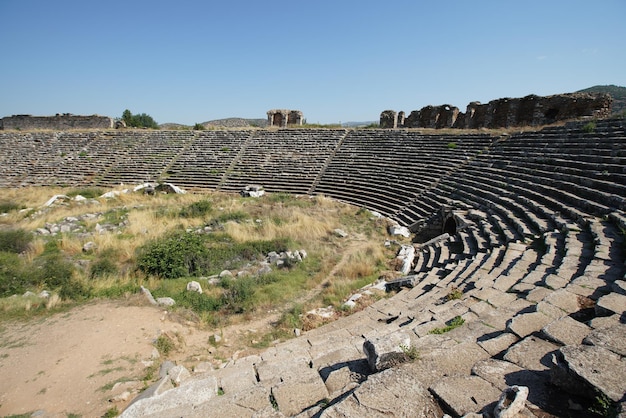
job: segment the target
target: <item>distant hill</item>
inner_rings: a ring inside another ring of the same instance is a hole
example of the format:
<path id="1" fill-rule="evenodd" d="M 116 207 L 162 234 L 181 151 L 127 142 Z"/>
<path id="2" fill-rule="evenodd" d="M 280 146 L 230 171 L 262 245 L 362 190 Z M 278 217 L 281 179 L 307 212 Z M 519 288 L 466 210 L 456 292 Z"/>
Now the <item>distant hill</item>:
<path id="1" fill-rule="evenodd" d="M 598 85 L 581 90 L 576 92 L 589 93 L 607 93 L 611 95 L 613 99 L 613 107 L 612 109 L 614 114 L 621 114 L 626 111 L 626 87 L 624 87 L 613 85 Z"/>

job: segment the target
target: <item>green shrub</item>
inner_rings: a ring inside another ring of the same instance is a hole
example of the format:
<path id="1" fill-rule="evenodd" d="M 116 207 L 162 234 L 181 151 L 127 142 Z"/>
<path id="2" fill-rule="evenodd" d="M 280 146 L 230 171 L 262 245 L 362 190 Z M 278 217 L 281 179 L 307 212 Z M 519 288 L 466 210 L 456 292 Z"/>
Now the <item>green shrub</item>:
<path id="1" fill-rule="evenodd" d="M 164 237 L 150 242 L 139 249 L 137 265 L 138 269 L 148 274 L 170 279 L 173 278 L 206 274 L 209 269 L 209 252 L 202 236 L 198 234 L 183 232 L 175 232 Z"/>
<path id="2" fill-rule="evenodd" d="M 24 209 L 24 206 L 16 203 L 15 202 L 5 201 L 0 201 L 0 213 L 10 213 L 8 212 Z"/>
<path id="3" fill-rule="evenodd" d="M 97 259 L 92 263 L 90 267 L 89 274 L 90 278 L 93 279 L 113 275 L 117 274 L 118 270 L 117 266 L 108 256 L 104 255 Z"/>
<path id="4" fill-rule="evenodd" d="M 175 347 L 175 345 L 171 338 L 164 334 L 161 334 L 156 340 L 154 344 L 158 351 L 162 356 L 167 356 Z"/>
<path id="5" fill-rule="evenodd" d="M 192 309 L 195 313 L 210 312 L 214 312 L 219 310 L 223 306 L 222 300 L 216 297 L 205 294 L 183 290 L 179 294 L 175 299 L 178 305 Z"/>
<path id="6" fill-rule="evenodd" d="M 95 187 L 89 188 L 73 189 L 67 193 L 67 197 L 74 197 L 80 195 L 86 198 L 91 199 L 97 198 L 101 196 L 101 195 L 105 193 L 103 189 Z"/>
<path id="7" fill-rule="evenodd" d="M 592 122 L 589 122 L 582 127 L 582 131 L 585 133 L 591 133 L 595 132 L 596 128 L 596 122 L 594 121 L 590 121 Z"/>
<path id="8" fill-rule="evenodd" d="M 0 251 L 10 252 L 17 253 L 21 253 L 27 250 L 30 243 L 33 237 L 31 233 L 23 229 L 15 228 L 17 229 L 11 229 L 0 231 Z"/>
<path id="9" fill-rule="evenodd" d="M 223 296 L 223 303 L 225 308 L 231 312 L 236 313 L 241 313 L 250 308 L 257 284 L 255 276 L 246 276 L 235 279 L 236 280 L 230 279 L 222 280 L 221 285 L 225 290 Z"/>
<path id="10" fill-rule="evenodd" d="M 201 217 L 206 216 L 211 213 L 212 209 L 212 203 L 206 199 L 201 201 L 195 202 L 185 207 L 180 210 L 179 215 L 184 218 L 188 218 Z"/>
<path id="11" fill-rule="evenodd" d="M 213 220 L 212 224 L 217 224 L 224 223 L 229 221 L 240 222 L 250 218 L 250 217 L 246 212 L 240 211 L 234 211 L 232 212 L 228 212 L 220 215 Z"/>
<path id="12" fill-rule="evenodd" d="M 22 260 L 16 253 L 0 252 L 0 297 L 4 297 L 16 294 L 21 294 L 26 291 L 30 284 L 28 283 L 24 274 L 24 269 Z"/>
<path id="13" fill-rule="evenodd" d="M 450 149 L 456 149 L 458 146 L 456 142 L 450 142 L 447 144 L 447 148 Z"/>
<path id="14" fill-rule="evenodd" d="M 197 123 L 193 126 L 193 130 L 205 130 L 206 128 L 203 124 L 199 123 Z"/>
<path id="15" fill-rule="evenodd" d="M 51 289 L 57 289 L 61 297 L 65 299 L 73 299 L 75 300 L 85 298 L 89 296 L 89 290 L 83 283 L 78 281 L 73 278 L 75 268 L 73 264 L 64 258 L 62 254 L 58 251 L 45 252 L 34 260 L 32 273 L 29 282 L 38 285 Z"/>

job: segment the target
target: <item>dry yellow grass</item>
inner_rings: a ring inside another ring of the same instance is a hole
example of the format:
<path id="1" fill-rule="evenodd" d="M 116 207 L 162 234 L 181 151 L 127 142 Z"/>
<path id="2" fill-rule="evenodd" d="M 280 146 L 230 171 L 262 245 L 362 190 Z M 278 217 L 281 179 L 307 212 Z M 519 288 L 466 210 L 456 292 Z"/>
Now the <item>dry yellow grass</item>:
<path id="1" fill-rule="evenodd" d="M 141 284 L 154 290 L 162 286 L 162 280 L 136 272 L 136 258 L 140 247 L 174 230 L 202 228 L 217 219 L 229 219 L 232 215 L 240 221 L 220 221 L 224 232 L 237 242 L 258 241 L 286 238 L 308 252 L 315 267 L 311 270 L 303 272 L 291 282 L 289 291 L 284 285 L 271 287 L 259 297 L 259 309 L 276 309 L 275 300 L 284 300 L 285 292 L 297 300 L 317 288 L 312 297 L 318 294 L 324 282 L 323 297 L 301 301 L 303 305 L 314 307 L 324 301 L 331 300 L 338 305 L 351 291 L 376 278 L 385 265 L 384 258 L 388 256 L 382 246 L 385 232 L 383 223 L 373 220 L 362 210 L 325 197 L 291 196 L 282 194 L 268 195 L 259 199 L 242 198 L 236 194 L 218 193 L 149 196 L 138 193 L 123 194 L 111 199 L 98 198 L 99 205 L 74 202 L 44 209 L 40 206 L 55 194 L 67 194 L 71 190 L 58 188 L 0 189 L 0 200 L 14 201 L 24 206 L 35 207 L 31 215 L 11 213 L 10 225 L 33 231 L 50 223 L 57 223 L 69 216 L 78 217 L 83 214 L 102 214 L 96 218 L 80 221 L 86 234 L 71 233 L 36 237 L 24 257 L 31 263 L 43 254 L 48 240 L 54 240 L 64 259 L 73 263 L 76 267 L 72 280 L 90 291 L 91 295 L 120 297 Z M 209 200 L 213 210 L 196 217 L 182 217 L 179 212 L 194 202 Z M 116 230 L 96 233 L 96 223 L 102 225 L 109 222 L 117 225 L 124 221 Z M 349 239 L 337 238 L 332 231 L 337 228 L 345 229 L 349 234 Z M 96 245 L 95 251 L 82 253 L 83 245 L 92 240 Z M 94 274 L 90 268 L 100 262 L 105 262 L 103 269 Z M 63 303 L 57 297 L 47 300 L 51 308 Z M 114 264 L 116 270 L 107 271 L 110 261 Z M 25 305 L 19 309 L 33 308 Z"/>

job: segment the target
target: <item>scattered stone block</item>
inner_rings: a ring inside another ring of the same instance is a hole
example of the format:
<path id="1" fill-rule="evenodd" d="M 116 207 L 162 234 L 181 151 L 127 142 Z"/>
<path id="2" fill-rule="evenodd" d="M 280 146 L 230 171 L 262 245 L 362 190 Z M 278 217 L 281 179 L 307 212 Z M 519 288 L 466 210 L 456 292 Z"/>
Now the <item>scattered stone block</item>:
<path id="1" fill-rule="evenodd" d="M 580 309 L 578 301 L 578 294 L 572 293 L 565 289 L 560 289 L 553 292 L 543 300 L 563 310 L 568 313 L 572 313 L 577 311 Z"/>
<path id="2" fill-rule="evenodd" d="M 605 348 L 621 356 L 626 357 L 626 324 L 617 324 L 607 328 L 593 330 L 584 340 L 585 344 L 596 346 Z"/>
<path id="3" fill-rule="evenodd" d="M 187 283 L 186 288 L 187 291 L 196 292 L 202 294 L 203 292 L 200 283 L 196 281 L 191 281 Z"/>
<path id="4" fill-rule="evenodd" d="M 477 341 L 479 345 L 492 356 L 495 356 L 500 353 L 506 350 L 515 343 L 519 341 L 519 339 L 514 333 L 504 332 L 499 335 L 493 338 L 487 340 L 481 341 Z"/>
<path id="5" fill-rule="evenodd" d="M 366 340 L 363 345 L 363 351 L 367 358 L 369 366 L 373 372 L 378 372 L 398 364 L 404 361 L 405 351 L 410 347 L 411 343 L 410 335 L 405 332 L 402 331 L 389 334 L 378 338 Z"/>
<path id="6" fill-rule="evenodd" d="M 174 306 L 176 302 L 175 301 L 173 298 L 169 297 L 162 297 L 156 299 L 156 303 L 159 305 L 168 307 L 173 306 Z"/>
<path id="7" fill-rule="evenodd" d="M 435 397 L 439 399 L 457 416 L 463 416 L 470 413 L 474 413 L 483 412 L 483 408 L 496 402 L 500 396 L 500 392 L 495 387 L 485 380 L 478 376 L 461 376 L 459 377 L 445 377 L 430 388 Z"/>
<path id="8" fill-rule="evenodd" d="M 504 360 L 512 362 L 523 368 L 530 370 L 539 371 L 549 370 L 551 365 L 551 355 L 559 349 L 557 345 L 536 337 L 530 336 L 509 348 L 504 356 Z"/>
<path id="9" fill-rule="evenodd" d="M 610 293 L 610 294 L 603 296 L 597 300 L 595 307 L 596 307 L 596 314 L 600 316 L 608 316 L 614 313 L 620 315 L 626 312 L 626 296 L 618 293 Z"/>
<path id="10" fill-rule="evenodd" d="M 551 379 L 554 384 L 571 393 L 594 399 L 598 390 L 615 402 L 623 402 L 626 391 L 626 369 L 621 356 L 602 347 L 580 345 L 578 346 L 566 346 L 561 348 L 551 369 Z"/>
<path id="11" fill-rule="evenodd" d="M 563 345 L 576 345 L 581 344 L 583 340 L 592 330 L 588 326 L 577 321 L 568 316 L 563 317 L 550 323 L 543 328 L 542 331 L 550 340 Z"/>
<path id="12" fill-rule="evenodd" d="M 507 330 L 514 333 L 520 337 L 523 338 L 531 334 L 540 330 L 551 321 L 551 318 L 539 312 L 532 312 L 530 313 L 520 314 L 512 318 L 507 327 Z"/>
<path id="13" fill-rule="evenodd" d="M 494 414 L 495 418 L 517 418 L 525 407 L 525 402 L 529 393 L 528 387 L 514 385 L 504 390 L 494 410 Z"/>
<path id="14" fill-rule="evenodd" d="M 372 417 L 376 416 L 395 417 L 442 417 L 443 413 L 431 394 L 415 375 L 411 369 L 405 366 L 386 370 L 371 376 L 364 382 L 351 394 L 337 403 L 322 411 L 321 418 Z"/>
<path id="15" fill-rule="evenodd" d="M 191 376 L 190 372 L 182 365 L 177 365 L 169 369 L 167 373 L 170 378 L 175 385 L 179 385 Z"/>

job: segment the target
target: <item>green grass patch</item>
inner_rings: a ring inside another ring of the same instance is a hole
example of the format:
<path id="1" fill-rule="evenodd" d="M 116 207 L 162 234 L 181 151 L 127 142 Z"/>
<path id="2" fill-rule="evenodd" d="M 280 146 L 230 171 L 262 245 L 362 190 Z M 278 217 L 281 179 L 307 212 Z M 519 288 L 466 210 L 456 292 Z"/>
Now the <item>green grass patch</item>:
<path id="1" fill-rule="evenodd" d="M 594 133 L 596 129 L 597 126 L 595 121 L 590 121 L 582 127 L 582 131 L 585 133 Z"/>
<path id="2" fill-rule="evenodd" d="M 95 187 L 91 187 L 89 188 L 83 188 L 73 189 L 65 194 L 69 197 L 74 197 L 78 195 L 82 196 L 89 199 L 94 199 L 99 197 L 106 192 L 101 188 Z"/>
<path id="3" fill-rule="evenodd" d="M 461 316 L 456 316 L 456 317 L 446 323 L 446 326 L 441 328 L 434 328 L 433 330 L 429 331 L 429 334 L 443 334 L 450 331 L 463 325 L 465 321 L 464 320 Z"/>

